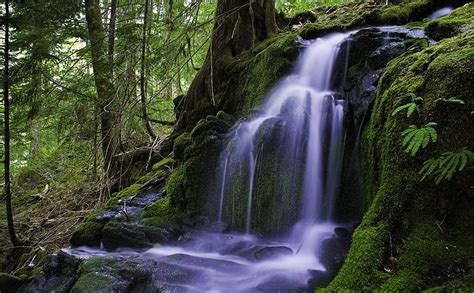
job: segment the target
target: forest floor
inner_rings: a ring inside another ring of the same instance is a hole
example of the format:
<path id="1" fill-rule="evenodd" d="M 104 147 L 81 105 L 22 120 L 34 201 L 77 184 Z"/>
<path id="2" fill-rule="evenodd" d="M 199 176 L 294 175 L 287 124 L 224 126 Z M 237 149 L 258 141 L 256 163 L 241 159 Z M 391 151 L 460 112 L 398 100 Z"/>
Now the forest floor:
<path id="1" fill-rule="evenodd" d="M 53 190 L 49 192 L 47 197 L 43 199 L 32 196 L 34 195 L 17 196 L 13 198 L 15 227 L 20 239 L 26 240 L 27 244 L 23 251 L 27 252 L 33 249 L 38 248 L 44 250 L 49 253 L 68 245 L 68 241 L 75 227 L 82 221 L 85 216 L 99 206 L 104 201 L 98 199 L 97 192 L 92 188 L 93 184 L 85 182 L 67 191 L 61 190 Z M 11 271 L 19 260 L 15 258 L 16 253 L 12 254 L 12 246 L 9 239 L 6 221 L 5 208 L 5 203 L 0 203 L 0 267 L 1 271 Z"/>

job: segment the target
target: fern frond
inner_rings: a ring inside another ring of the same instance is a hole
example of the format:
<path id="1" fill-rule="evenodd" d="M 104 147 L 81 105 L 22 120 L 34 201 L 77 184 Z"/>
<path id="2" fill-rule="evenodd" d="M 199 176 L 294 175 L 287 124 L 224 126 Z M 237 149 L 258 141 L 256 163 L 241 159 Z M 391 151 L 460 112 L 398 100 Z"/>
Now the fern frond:
<path id="1" fill-rule="evenodd" d="M 423 166 L 419 172 L 422 176 L 421 181 L 427 177 L 431 175 L 435 175 L 435 183 L 438 184 L 444 179 L 449 180 L 453 177 L 455 173 L 463 170 L 469 164 L 474 163 L 474 153 L 465 148 L 457 152 L 448 152 L 444 153 L 438 158 L 433 158 L 428 160 L 424 162 Z"/>
<path id="2" fill-rule="evenodd" d="M 430 142 L 436 143 L 438 137 L 436 129 L 434 127 L 438 123 L 431 122 L 424 125 L 426 126 L 418 129 L 415 125 L 411 125 L 401 133 L 404 138 L 402 142 L 404 147 L 406 147 L 406 152 L 410 153 L 411 156 L 415 156 L 417 152 L 418 152 L 420 148 L 426 148 Z"/>

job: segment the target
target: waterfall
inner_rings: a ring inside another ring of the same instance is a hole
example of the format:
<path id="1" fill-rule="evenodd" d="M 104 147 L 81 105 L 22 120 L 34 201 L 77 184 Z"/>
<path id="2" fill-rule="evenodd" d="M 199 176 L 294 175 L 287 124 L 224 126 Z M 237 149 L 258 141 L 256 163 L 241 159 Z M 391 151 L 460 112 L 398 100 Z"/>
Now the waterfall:
<path id="1" fill-rule="evenodd" d="M 344 103 L 336 98 L 338 94 L 333 91 L 333 71 L 341 45 L 350 34 L 336 33 L 310 43 L 299 58 L 294 72 L 280 82 L 271 93 L 266 102 L 255 117 L 241 122 L 230 132 L 226 150 L 226 159 L 221 170 L 219 209 L 217 219 L 223 220 L 226 192 L 233 188 L 224 188 L 224 185 L 234 186 L 246 181 L 247 189 L 246 214 L 244 227 L 247 234 L 252 226 L 252 214 L 256 187 L 261 179 L 256 176 L 255 170 L 259 165 L 259 150 L 265 142 L 260 137 L 276 131 L 281 138 L 278 143 L 279 153 L 283 154 L 279 159 L 282 165 L 290 167 L 282 170 L 285 174 L 298 172 L 301 167 L 294 164 L 300 157 L 304 162 L 303 170 L 300 170 L 303 178 L 301 187 L 302 193 L 292 200 L 300 202 L 300 211 L 296 218 L 298 222 L 298 231 L 303 225 L 307 231 L 313 224 L 330 221 L 337 193 L 342 164 L 342 150 Z M 228 168 L 249 170 L 244 172 L 245 180 L 238 180 L 228 175 L 239 173 Z M 278 169 L 272 172 L 279 173 Z"/>

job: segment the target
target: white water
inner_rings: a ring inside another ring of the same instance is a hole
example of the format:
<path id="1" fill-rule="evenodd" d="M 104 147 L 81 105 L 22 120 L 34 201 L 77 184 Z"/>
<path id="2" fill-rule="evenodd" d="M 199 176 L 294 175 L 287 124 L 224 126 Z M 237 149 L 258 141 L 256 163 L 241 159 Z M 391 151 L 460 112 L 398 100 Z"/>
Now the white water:
<path id="1" fill-rule="evenodd" d="M 430 20 L 434 20 L 442 17 L 452 12 L 453 10 L 454 9 L 450 7 L 446 7 L 441 9 L 440 9 L 434 12 L 428 17 Z"/>

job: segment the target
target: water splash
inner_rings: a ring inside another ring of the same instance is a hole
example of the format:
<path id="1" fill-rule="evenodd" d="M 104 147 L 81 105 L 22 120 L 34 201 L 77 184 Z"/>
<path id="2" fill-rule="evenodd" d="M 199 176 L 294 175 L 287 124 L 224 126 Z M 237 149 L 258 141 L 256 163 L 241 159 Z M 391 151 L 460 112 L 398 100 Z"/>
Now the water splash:
<path id="1" fill-rule="evenodd" d="M 444 7 L 446 8 L 442 8 L 432 13 L 428 18 L 431 20 L 435 20 L 442 17 L 447 15 L 453 11 L 453 8 L 451 7 Z"/>

